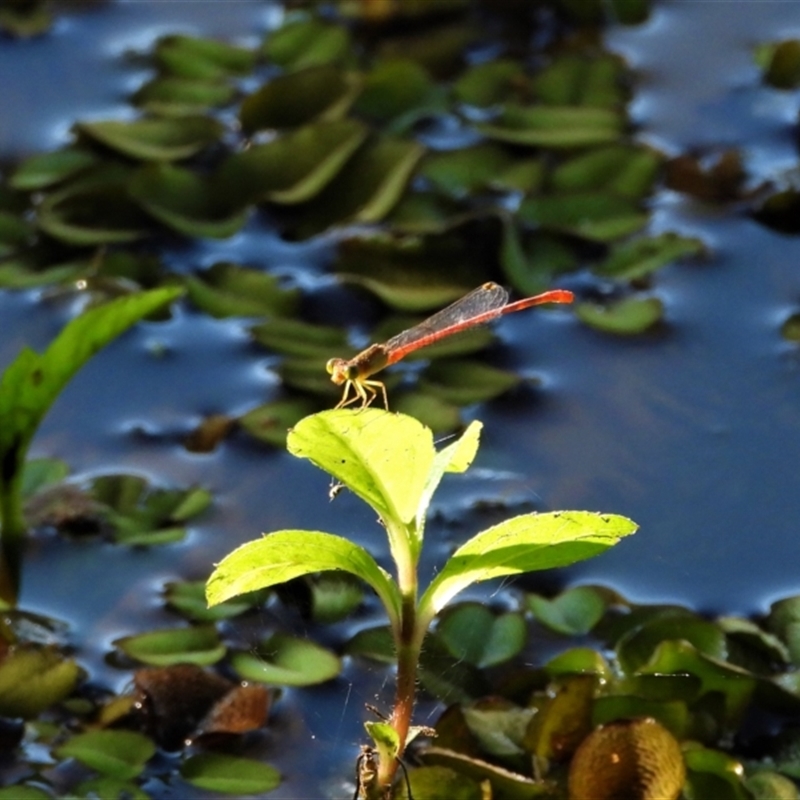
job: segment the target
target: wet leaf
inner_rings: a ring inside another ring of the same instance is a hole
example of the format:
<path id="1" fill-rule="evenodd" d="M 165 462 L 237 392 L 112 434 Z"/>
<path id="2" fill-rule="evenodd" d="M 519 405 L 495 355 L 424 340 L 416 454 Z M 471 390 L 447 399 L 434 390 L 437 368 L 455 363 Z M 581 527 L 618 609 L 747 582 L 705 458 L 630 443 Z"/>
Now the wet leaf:
<path id="1" fill-rule="evenodd" d="M 526 75 L 521 62 L 505 59 L 497 59 L 468 67 L 455 83 L 453 89 L 454 96 L 459 102 L 478 107 L 486 107 L 506 102 L 524 102 L 530 99 L 530 80 Z"/>
<path id="2" fill-rule="evenodd" d="M 346 119 L 313 123 L 264 144 L 256 145 L 228 157 L 217 172 L 216 182 L 227 195 L 251 202 L 269 201 L 282 204 L 294 204 L 307 201 L 316 196 L 345 166 L 353 154 L 363 144 L 368 130 L 358 121 Z"/>
<path id="3" fill-rule="evenodd" d="M 675 800 L 679 797 L 686 778 L 686 770 L 680 746 L 669 731 L 652 719 L 613 723 L 596 729 L 579 747 L 570 765 L 569 778 L 569 795 L 573 798 L 591 797 L 597 800 L 611 800 L 624 796 L 652 797 L 661 800 Z"/>
<path id="4" fill-rule="evenodd" d="M 407 123 L 426 113 L 430 113 L 443 106 L 443 98 L 432 82 L 426 70 L 414 61 L 403 59 L 396 59 L 377 63 L 365 76 L 363 90 L 355 106 L 355 112 L 377 120 L 387 121 L 403 116 Z"/>
<path id="5" fill-rule="evenodd" d="M 21 647 L 11 652 L 0 664 L 0 714 L 6 717 L 20 717 L 24 719 L 33 719 L 46 709 L 64 700 L 73 692 L 83 675 L 82 671 L 74 660 L 65 658 L 53 648 Z"/>
<path id="6" fill-rule="evenodd" d="M 553 106 L 576 106 L 609 109 L 621 108 L 627 100 L 629 92 L 624 83 L 624 63 L 620 57 L 609 54 L 592 57 L 576 54 L 568 54 L 560 57 L 533 78 L 533 89 L 540 101 Z"/>
<path id="7" fill-rule="evenodd" d="M 302 216 L 297 225 L 297 231 L 301 237 L 309 236 L 320 232 L 335 224 L 358 224 L 378 222 L 384 218 L 397 203 L 424 152 L 423 146 L 411 141 L 384 136 L 370 141 L 353 156 L 346 169 L 342 171 L 310 202 L 301 208 Z"/>
<path id="8" fill-rule="evenodd" d="M 653 150 L 625 145 L 613 145 L 593 150 L 569 159 L 554 169 L 550 177 L 551 187 L 558 192 L 580 192 L 598 190 L 603 190 L 619 196 L 635 199 L 647 196 L 652 190 L 662 162 L 662 156 Z"/>
<path id="9" fill-rule="evenodd" d="M 485 668 L 499 664 L 512 658 L 520 652 L 526 641 L 527 631 L 523 616 L 517 613 L 494 614 L 491 610 L 478 603 L 465 603 L 446 610 L 439 619 L 436 629 L 436 635 L 454 657 L 463 660 L 480 668 Z"/>
<path id="10" fill-rule="evenodd" d="M 622 538 L 635 532 L 637 526 L 631 521 L 618 515 L 604 515 L 587 512 L 565 511 L 543 514 L 528 514 L 512 518 L 479 533 L 458 549 L 430 584 L 420 601 L 420 617 L 432 616 L 447 604 L 452 597 L 473 583 L 501 576 L 533 571 L 571 564 L 596 555 L 614 545 Z"/>
<path id="11" fill-rule="evenodd" d="M 795 783 L 779 773 L 767 770 L 757 772 L 746 779 L 744 783 L 745 787 L 754 800 L 796 800 L 800 799 L 800 793 Z"/>
<path id="12" fill-rule="evenodd" d="M 290 20 L 280 28 L 270 33 L 263 46 L 263 54 L 269 60 L 293 72 L 310 67 L 350 60 L 352 51 L 351 37 L 348 29 L 340 25 L 332 24 L 315 17 L 303 17 L 298 19 Z"/>
<path id="13" fill-rule="evenodd" d="M 146 118 L 130 121 L 114 120 L 76 123 L 75 129 L 81 134 L 117 152 L 132 158 L 150 161 L 170 161 L 189 158 L 217 141 L 224 131 L 220 123 L 208 117 L 190 115 L 178 118 Z"/>
<path id="14" fill-rule="evenodd" d="M 398 786 L 398 799 L 403 800 L 414 800 L 414 798 L 427 798 L 439 796 L 444 796 L 451 800 L 482 800 L 485 796 L 477 782 L 461 774 L 455 770 L 444 766 L 427 766 L 414 769 L 409 771 L 410 792 L 402 781 Z"/>
<path id="15" fill-rule="evenodd" d="M 181 116 L 197 114 L 210 109 L 223 107 L 232 103 L 237 93 L 236 88 L 221 80 L 188 78 L 172 76 L 160 76 L 142 85 L 132 97 L 134 104 L 151 114 L 166 116 Z"/>
<path id="16" fill-rule="evenodd" d="M 347 356 L 353 352 L 348 343 L 346 331 L 340 328 L 314 324 L 294 319 L 285 319 L 276 317 L 267 320 L 251 328 L 250 331 L 255 341 L 269 349 L 285 355 L 310 358 L 326 359 L 335 356 Z"/>
<path id="17" fill-rule="evenodd" d="M 526 106 L 507 105 L 496 121 L 490 124 L 478 124 L 475 128 L 487 138 L 512 144 L 559 149 L 566 149 L 613 143 L 623 134 L 624 120 L 621 114 L 604 108 L 544 106 Z"/>
<path id="18" fill-rule="evenodd" d="M 355 73 L 348 73 L 330 65 L 320 65 L 276 77 L 245 98 L 240 108 L 240 119 L 244 132 L 249 135 L 260 130 L 290 128 L 316 121 L 341 119 L 353 104 L 361 91 L 361 78 Z"/>
<path id="19" fill-rule="evenodd" d="M 636 232 L 649 223 L 649 215 L 640 209 L 639 204 L 628 199 L 599 192 L 581 193 L 531 197 L 522 202 L 519 211 L 519 218 L 529 224 L 551 230 L 568 233 L 597 242 L 610 242 Z"/>
<path id="20" fill-rule="evenodd" d="M 705 251 L 705 246 L 701 239 L 685 237 L 669 232 L 655 237 L 645 237 L 613 246 L 607 258 L 593 269 L 596 274 L 626 280 L 634 280 L 642 278 L 673 261 L 692 256 L 701 256 Z"/>
<path id="21" fill-rule="evenodd" d="M 74 147 L 70 147 L 32 156 L 20 163 L 9 177 L 8 183 L 12 188 L 23 191 L 36 191 L 50 188 L 64 181 L 97 164 L 97 156 L 89 151 Z"/>
<path id="22" fill-rule="evenodd" d="M 277 447 L 285 446 L 288 431 L 304 417 L 312 413 L 315 407 L 314 403 L 303 398 L 292 398 L 286 400 L 276 401 L 259 406 L 242 415 L 238 420 L 240 426 L 252 436 L 269 445 Z"/>
<path id="23" fill-rule="evenodd" d="M 183 663 L 201 665 L 210 665 L 216 663 L 225 656 L 226 648 L 220 641 L 214 626 L 196 626 L 194 627 L 158 630 L 132 636 L 122 637 L 112 643 L 127 656 L 137 661 L 154 666 L 166 666 Z"/>
<path id="24" fill-rule="evenodd" d="M 742 779 L 744 772 L 742 765 L 738 760 L 725 753 L 696 745 L 685 750 L 684 755 L 687 770 L 686 791 L 692 798 L 713 797 L 717 800 L 753 800 L 744 787 Z"/>
<path id="25" fill-rule="evenodd" d="M 535 614 L 538 620 L 549 628 L 566 635 L 578 636 L 588 634 L 604 614 L 611 600 L 608 591 L 593 586 L 579 586 L 567 590 L 551 600 L 535 594 L 527 594 L 527 607 Z"/>
<path id="26" fill-rule="evenodd" d="M 137 776 L 142 772 L 147 761 L 155 755 L 156 749 L 154 743 L 148 738 L 136 732 L 120 730 L 95 730 L 75 735 L 56 749 L 56 755 L 60 758 L 74 758 L 84 765 L 105 775 L 120 780 L 128 780 Z"/>
<path id="27" fill-rule="evenodd" d="M 628 297 L 605 305 L 583 302 L 576 305 L 575 314 L 581 321 L 598 330 L 618 335 L 636 335 L 646 331 L 662 319 L 664 311 L 662 302 L 657 298 Z"/>
<path id="28" fill-rule="evenodd" d="M 37 224 L 45 233 L 67 244 L 81 246 L 129 242 L 134 241 L 146 235 L 150 226 L 149 220 L 127 194 L 127 185 L 131 172 L 129 168 L 118 165 L 101 164 L 97 169 L 91 170 L 63 188 L 46 195 L 37 210 Z"/>
<path id="29" fill-rule="evenodd" d="M 185 236 L 201 238 L 229 238 L 239 231 L 247 220 L 249 212 L 238 203 L 240 198 L 226 195 L 215 182 L 186 169 L 168 164 L 150 164 L 136 171 L 128 185 L 129 193 L 145 211 L 160 222 Z"/>
<path id="30" fill-rule="evenodd" d="M 165 600 L 170 607 L 189 620 L 201 622 L 214 622 L 239 616 L 260 603 L 264 597 L 257 595 L 249 595 L 217 605 L 211 608 L 208 607 L 205 596 L 205 581 L 193 581 L 172 582 L 166 584 L 164 594 Z"/>
<path id="31" fill-rule="evenodd" d="M 438 190 L 455 197 L 462 197 L 486 187 L 499 174 L 503 174 L 516 160 L 500 146 L 488 142 L 471 147 L 431 153 L 426 156 L 421 165 L 419 175 L 432 183 Z"/>
<path id="32" fill-rule="evenodd" d="M 537 780 L 474 757 L 443 748 L 429 746 L 419 755 L 425 764 L 447 767 L 478 782 L 490 781 L 493 795 L 511 800 L 529 800 L 559 797 L 560 790 L 556 782 L 545 780 Z"/>
<path id="33" fill-rule="evenodd" d="M 254 760 L 217 753 L 199 753 L 188 758 L 181 766 L 181 777 L 188 783 L 199 788 L 241 797 L 246 795 L 265 793 L 271 791 L 280 785 L 280 775 L 275 768 Z"/>
<path id="34" fill-rule="evenodd" d="M 295 313 L 299 296 L 298 290 L 282 288 L 280 279 L 264 271 L 228 262 L 218 262 L 197 275 L 188 275 L 184 278 L 188 297 L 199 308 L 217 318 L 234 317 L 260 317 Z"/>
<path id="35" fill-rule="evenodd" d="M 425 370 L 419 382 L 420 389 L 446 402 L 462 406 L 492 400 L 520 384 L 521 379 L 514 373 L 496 368 L 478 361 L 463 359 L 448 359 L 434 362 Z"/>
<path id="36" fill-rule="evenodd" d="M 183 78 L 209 80 L 248 74 L 255 67 L 256 55 L 253 51 L 211 39 L 178 35 L 172 35 L 160 39 L 155 46 L 155 60 L 166 73 Z"/>
<path id="37" fill-rule="evenodd" d="M 233 653 L 230 659 L 231 667 L 244 679 L 273 685 L 294 686 L 308 686 L 325 682 L 337 676 L 341 670 L 340 660 L 334 653 L 307 639 L 296 638 L 285 634 L 276 633 L 253 650 Z"/>

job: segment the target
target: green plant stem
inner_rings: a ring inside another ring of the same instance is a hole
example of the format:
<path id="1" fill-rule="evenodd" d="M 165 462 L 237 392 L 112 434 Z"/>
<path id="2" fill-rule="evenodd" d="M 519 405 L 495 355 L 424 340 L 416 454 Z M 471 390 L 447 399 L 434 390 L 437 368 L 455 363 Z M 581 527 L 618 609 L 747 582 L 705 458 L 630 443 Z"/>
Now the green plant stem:
<path id="1" fill-rule="evenodd" d="M 9 607 L 15 606 L 18 600 L 26 527 L 22 508 L 20 476 L 16 475 L 12 480 L 2 483 L 0 490 L 0 523 L 3 527 L 0 531 L 0 604 Z"/>

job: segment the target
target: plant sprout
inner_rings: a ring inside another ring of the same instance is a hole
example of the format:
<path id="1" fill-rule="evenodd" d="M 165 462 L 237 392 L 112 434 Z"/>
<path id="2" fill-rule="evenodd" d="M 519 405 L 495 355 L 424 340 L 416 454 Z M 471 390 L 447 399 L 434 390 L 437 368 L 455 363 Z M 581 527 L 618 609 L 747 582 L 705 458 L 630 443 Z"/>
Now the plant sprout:
<path id="1" fill-rule="evenodd" d="M 465 472 L 476 455 L 481 424 L 474 421 L 457 441 L 437 451 L 430 430 L 413 418 L 374 409 L 355 411 L 341 409 L 319 413 L 303 419 L 288 435 L 288 451 L 313 462 L 374 508 L 385 528 L 394 565 L 394 578 L 364 548 L 342 537 L 321 531 L 287 530 L 274 532 L 237 548 L 216 567 L 207 584 L 207 599 L 211 606 L 241 594 L 279 584 L 305 574 L 338 569 L 360 577 L 376 592 L 386 610 L 395 646 L 396 668 L 395 705 L 387 721 L 365 723 L 374 744 L 376 771 L 361 770 L 360 795 L 367 800 L 383 800 L 390 797 L 398 762 L 410 740 L 421 730 L 412 726 L 418 662 L 426 633 L 436 614 L 457 594 L 475 582 L 567 565 L 600 554 L 638 527 L 625 517 L 580 511 L 523 514 L 482 531 L 458 548 L 420 595 L 418 570 L 425 520 L 433 493 L 446 472 Z"/>

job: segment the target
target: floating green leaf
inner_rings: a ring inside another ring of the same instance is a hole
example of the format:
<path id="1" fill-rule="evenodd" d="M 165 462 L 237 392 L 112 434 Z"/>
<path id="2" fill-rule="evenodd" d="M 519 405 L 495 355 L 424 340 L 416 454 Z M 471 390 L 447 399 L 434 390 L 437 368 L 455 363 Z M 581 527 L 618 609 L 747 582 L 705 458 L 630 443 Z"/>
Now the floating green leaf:
<path id="1" fill-rule="evenodd" d="M 594 241 L 609 242 L 636 232 L 648 223 L 650 216 L 631 200 L 601 192 L 583 192 L 576 193 L 529 197 L 519 208 L 519 218 L 524 222 L 547 229 L 571 234 Z"/>
<path id="2" fill-rule="evenodd" d="M 213 181 L 186 169 L 168 164 L 153 163 L 143 167 L 134 174 L 128 186 L 129 193 L 145 211 L 159 221 L 176 231 L 190 237 L 228 238 L 240 230 L 247 220 L 248 210 L 241 207 L 240 197 L 228 195 Z"/>
<path id="3" fill-rule="evenodd" d="M 403 116 L 407 121 L 432 110 L 441 105 L 440 94 L 435 88 L 426 70 L 414 61 L 403 59 L 397 59 L 380 62 L 365 76 L 363 90 L 355 106 L 356 112 L 378 120 L 388 121 Z"/>
<path id="4" fill-rule="evenodd" d="M 480 668 L 490 667 L 504 662 L 518 654 L 526 642 L 527 630 L 524 618 L 521 614 L 512 612 L 496 614 L 480 603 L 465 603 L 444 611 L 436 627 L 436 635 L 454 657 L 463 660 Z"/>
<path id="5" fill-rule="evenodd" d="M 218 140 L 224 131 L 221 124 L 213 119 L 202 116 L 187 115 L 179 118 L 146 118 L 129 121 L 114 120 L 76 123 L 75 130 L 117 152 L 132 158 L 151 161 L 170 161 L 189 158 Z"/>
<path id="6" fill-rule="evenodd" d="M 618 335 L 636 335 L 644 332 L 661 320 L 664 311 L 662 302 L 657 298 L 628 297 L 605 305 L 583 302 L 576 305 L 575 314 L 581 321 L 598 330 Z"/>
<path id="7" fill-rule="evenodd" d="M 568 635 L 585 635 L 590 631 L 603 615 L 610 601 L 609 593 L 595 587 L 587 586 L 579 586 L 565 591 L 551 600 L 535 594 L 528 595 L 527 604 L 529 608 L 543 624 L 555 631 Z"/>
<path id="8" fill-rule="evenodd" d="M 259 595 L 252 595 L 229 601 L 209 608 L 205 596 L 205 581 L 185 581 L 181 582 L 168 583 L 165 588 L 164 597 L 169 606 L 189 620 L 201 622 L 213 622 L 234 617 L 242 614 L 254 607 L 259 601 Z"/>
<path id="9" fill-rule="evenodd" d="M 200 113 L 208 109 L 223 107 L 231 103 L 237 94 L 237 90 L 226 82 L 218 80 L 198 79 L 169 76 L 160 76 L 144 84 L 133 96 L 133 102 L 139 107 L 152 114 L 167 116 L 182 116 Z"/>
<path id="10" fill-rule="evenodd" d="M 186 276 L 185 281 L 188 298 L 202 310 L 218 318 L 235 316 L 246 317 L 259 317 L 294 313 L 299 296 L 297 290 L 282 288 L 278 278 L 261 270 L 244 267 L 233 263 L 223 262 L 215 264 L 196 276 Z"/>
<path id="11" fill-rule="evenodd" d="M 188 783 L 199 788 L 241 797 L 246 795 L 270 792 L 280 785 L 280 775 L 275 768 L 254 760 L 217 753 L 199 753 L 186 759 L 181 766 L 181 777 Z"/>
<path id="12" fill-rule="evenodd" d="M 478 361 L 463 359 L 445 359 L 431 364 L 425 371 L 419 381 L 419 389 L 447 402 L 462 406 L 491 400 L 503 394 L 518 385 L 522 380 L 512 372 L 506 371 Z"/>
<path id="13" fill-rule="evenodd" d="M 624 63 L 619 56 L 605 54 L 595 57 L 587 57 L 583 55 L 568 54 L 560 57 L 534 77 L 532 81 L 534 92 L 542 102 L 555 106 L 573 106 L 613 109 L 620 108 L 626 100 L 628 95 L 624 80 Z"/>
<path id="14" fill-rule="evenodd" d="M 294 686 L 304 686 L 315 685 L 330 680 L 338 675 L 341 670 L 340 660 L 334 653 L 307 639 L 277 633 L 251 650 L 233 653 L 230 659 L 231 666 L 243 679 L 275 685 Z"/>
<path id="15" fill-rule="evenodd" d="M 151 739 L 133 731 L 115 730 L 95 730 L 75 735 L 55 750 L 59 758 L 73 758 L 85 765 L 108 776 L 122 780 L 127 780 L 138 776 L 142 771 L 147 761 L 155 755 L 156 747 Z"/>
<path id="16" fill-rule="evenodd" d="M 298 235 L 307 236 L 319 233 L 334 224 L 374 223 L 382 220 L 398 201 L 424 151 L 422 146 L 412 141 L 384 136 L 373 140 L 359 150 L 350 161 L 346 169 L 341 171 L 314 199 L 302 208 L 302 216 L 297 225 Z"/>
<path id="17" fill-rule="evenodd" d="M 789 39 L 780 42 L 763 45 L 756 50 L 756 60 L 764 71 L 764 80 L 775 88 L 787 90 L 796 88 L 800 83 L 800 39 Z"/>
<path id="18" fill-rule="evenodd" d="M 321 64 L 274 78 L 259 89 L 245 98 L 240 108 L 240 120 L 245 133 L 250 134 L 260 130 L 289 128 L 307 124 L 313 121 L 342 119 L 361 91 L 361 80 L 357 74 L 345 72 L 333 66 Z"/>
<path id="19" fill-rule="evenodd" d="M 342 169 L 367 136 L 367 129 L 356 120 L 340 120 L 315 122 L 264 144 L 254 145 L 230 156 L 223 162 L 216 175 L 216 184 L 228 195 L 252 202 L 269 201 L 282 204 L 293 204 L 308 201 L 319 193 Z"/>
<path id="20" fill-rule="evenodd" d="M 277 447 L 285 446 L 288 431 L 300 420 L 314 411 L 315 407 L 314 403 L 304 398 L 290 398 L 261 405 L 247 412 L 238 419 L 239 425 L 252 436 L 269 445 Z"/>
<path id="21" fill-rule="evenodd" d="M 255 65 L 256 55 L 253 51 L 214 40 L 180 35 L 171 35 L 158 40 L 155 50 L 155 59 L 165 72 L 175 76 L 191 79 L 213 80 L 231 76 L 244 75 L 250 72 Z"/>
<path id="22" fill-rule="evenodd" d="M 351 37 L 348 29 L 340 25 L 330 24 L 317 17 L 304 17 L 288 21 L 285 25 L 269 34 L 263 46 L 263 52 L 265 57 L 292 72 L 311 67 L 350 60 L 352 51 Z"/>
<path id="23" fill-rule="evenodd" d="M 496 121 L 490 124 L 483 123 L 476 126 L 477 130 L 488 138 L 513 144 L 560 149 L 577 148 L 616 142 L 623 132 L 624 120 L 621 114 L 604 108 L 543 106 L 525 106 L 507 105 Z"/>
<path id="24" fill-rule="evenodd" d="M 344 329 L 310 323 L 295 319 L 274 317 L 252 327 L 250 331 L 255 341 L 273 351 L 292 356 L 325 359 L 335 356 L 348 356 L 352 351 L 347 340 L 347 336 Z"/>
<path id="25" fill-rule="evenodd" d="M 34 191 L 47 189 L 97 164 L 97 156 L 89 151 L 74 147 L 70 147 L 50 152 L 34 155 L 21 162 L 12 173 L 9 179 L 9 184 L 12 188 L 23 191 Z"/>
<path id="26" fill-rule="evenodd" d="M 49 707 L 66 699 L 75 689 L 82 676 L 82 671 L 75 661 L 64 657 L 54 649 L 46 648 L 25 647 L 14 650 L 0 663 L 0 715 L 11 718 L 33 719 Z"/>
<path id="27" fill-rule="evenodd" d="M 419 172 L 420 176 L 431 182 L 437 189 L 455 197 L 463 196 L 489 185 L 496 177 L 509 169 L 516 161 L 504 148 L 491 143 L 484 143 L 472 147 L 428 154 L 422 163 Z"/>
<path id="28" fill-rule="evenodd" d="M 164 666 L 183 663 L 205 666 L 217 663 L 225 656 L 226 648 L 220 641 L 216 629 L 211 625 L 159 630 L 117 639 L 112 643 L 127 656 L 140 662 L 153 666 Z"/>
<path id="29" fill-rule="evenodd" d="M 519 99 L 523 99 L 526 92 L 530 87 L 530 80 L 525 74 L 522 64 L 514 60 L 498 59 L 470 66 L 454 84 L 453 91 L 457 101 L 482 108 Z"/>
<path id="30" fill-rule="evenodd" d="M 698 256 L 705 252 L 705 246 L 701 239 L 685 237 L 669 232 L 655 237 L 640 238 L 614 246 L 606 259 L 593 269 L 596 274 L 626 280 L 634 280 L 639 279 L 676 260 L 690 256 Z"/>

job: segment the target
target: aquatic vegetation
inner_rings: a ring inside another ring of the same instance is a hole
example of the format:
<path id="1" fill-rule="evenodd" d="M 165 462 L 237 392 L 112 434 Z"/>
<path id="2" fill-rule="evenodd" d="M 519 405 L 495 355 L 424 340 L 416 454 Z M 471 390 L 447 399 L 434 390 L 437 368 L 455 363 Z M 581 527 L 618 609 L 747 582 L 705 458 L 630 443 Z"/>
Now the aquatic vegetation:
<path id="1" fill-rule="evenodd" d="M 408 743 L 422 732 L 412 725 L 418 667 L 425 637 L 434 618 L 445 608 L 453 597 L 475 582 L 570 564 L 599 554 L 636 530 L 636 525 L 622 516 L 570 511 L 522 515 L 488 528 L 460 546 L 425 589 L 419 585 L 418 566 L 423 543 L 425 520 L 432 496 L 445 472 L 465 472 L 477 452 L 480 424 L 474 422 L 458 441 L 436 452 L 431 431 L 412 418 L 372 409 L 327 411 L 302 420 L 289 434 L 288 450 L 324 469 L 373 508 L 386 530 L 395 570 L 394 580 L 365 549 L 342 537 L 318 531 L 286 530 L 272 533 L 238 548 L 218 564 L 208 581 L 207 596 L 211 605 L 315 572 L 342 570 L 365 581 L 379 597 L 388 617 L 397 665 L 395 705 L 387 722 L 365 723 L 375 747 L 375 774 L 368 779 L 362 771 L 360 792 L 364 798 L 389 797 L 397 765 Z M 483 659 L 490 664 L 495 656 Z"/>

